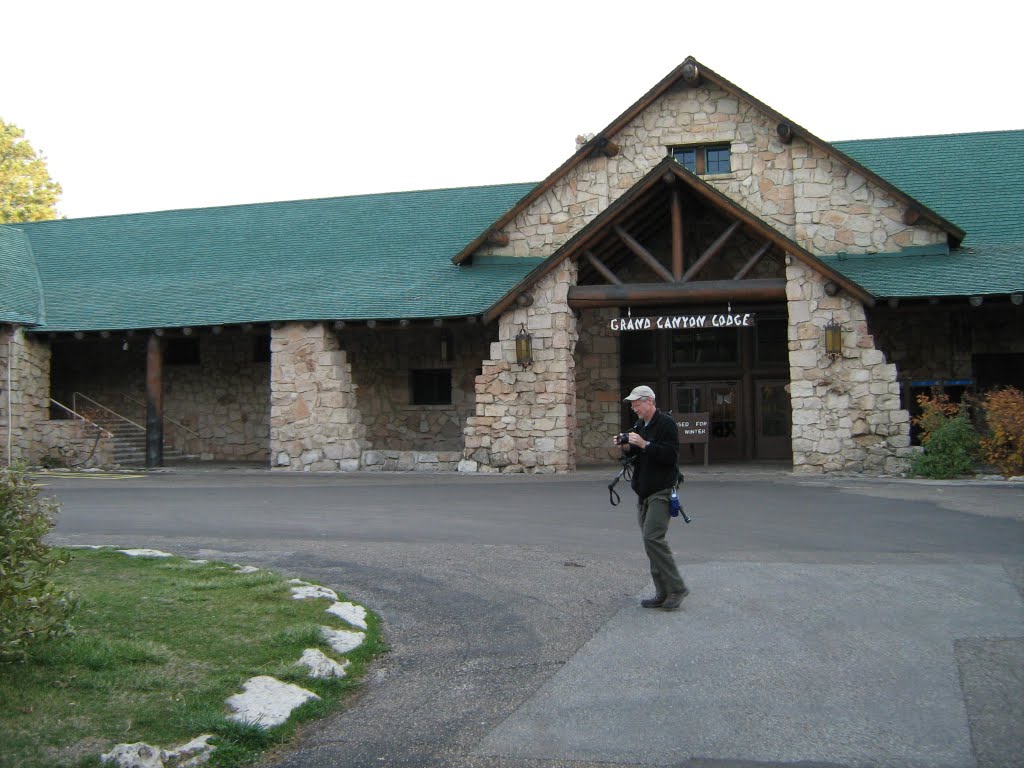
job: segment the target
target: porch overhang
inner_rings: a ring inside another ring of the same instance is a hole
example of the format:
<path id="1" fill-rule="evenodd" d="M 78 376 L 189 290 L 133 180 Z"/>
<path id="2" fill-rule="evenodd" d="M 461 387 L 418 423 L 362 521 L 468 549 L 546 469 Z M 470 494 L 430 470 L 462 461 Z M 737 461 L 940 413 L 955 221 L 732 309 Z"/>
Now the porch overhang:
<path id="1" fill-rule="evenodd" d="M 681 166 L 668 156 L 638 182 L 530 273 L 483 314 L 483 322 L 489 322 L 498 317 L 524 293 L 568 258 L 581 259 L 612 284 L 571 287 L 568 302 L 573 308 L 683 302 L 706 303 L 734 300 L 785 300 L 785 279 L 754 279 L 746 277 L 749 265 L 729 280 L 695 280 L 696 274 L 731 234 L 740 231 L 762 246 L 751 256 L 751 264 L 770 250 L 800 261 L 867 306 L 874 306 L 875 298 L 865 289 Z M 674 186 L 684 190 L 690 199 L 712 210 L 730 225 L 697 262 L 682 271 L 681 256 L 674 255 L 672 269 L 651 263 L 654 259 L 624 231 L 627 221 L 644 219 L 643 209 L 660 196 L 670 193 Z M 617 284 L 617 279 L 594 254 L 601 242 L 613 236 L 623 239 L 634 254 L 649 264 L 664 282 Z"/>

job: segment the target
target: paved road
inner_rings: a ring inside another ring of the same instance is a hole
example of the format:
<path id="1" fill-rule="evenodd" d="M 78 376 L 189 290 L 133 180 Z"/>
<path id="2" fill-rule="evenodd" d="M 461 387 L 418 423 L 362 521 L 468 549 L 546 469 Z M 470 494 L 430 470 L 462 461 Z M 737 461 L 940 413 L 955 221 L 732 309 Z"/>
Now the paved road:
<path id="1" fill-rule="evenodd" d="M 1024 766 L 1024 483 L 951 483 L 796 477 L 776 470 L 690 470 L 682 498 L 695 523 L 673 525 L 669 536 L 692 592 L 679 612 L 648 611 L 636 605 L 649 586 L 629 491 L 620 507 L 610 507 L 606 487 L 614 468 L 559 476 L 337 475 L 178 470 L 125 480 L 45 479 L 64 505 L 54 537 L 57 542 L 145 546 L 273 568 L 331 586 L 380 613 L 392 649 L 376 667 L 352 709 L 306 728 L 295 751 L 268 757 L 263 765 L 284 768 L 371 766 L 436 766 L 514 768 L 663 765 L 724 768 L 779 766 L 993 768 Z"/>

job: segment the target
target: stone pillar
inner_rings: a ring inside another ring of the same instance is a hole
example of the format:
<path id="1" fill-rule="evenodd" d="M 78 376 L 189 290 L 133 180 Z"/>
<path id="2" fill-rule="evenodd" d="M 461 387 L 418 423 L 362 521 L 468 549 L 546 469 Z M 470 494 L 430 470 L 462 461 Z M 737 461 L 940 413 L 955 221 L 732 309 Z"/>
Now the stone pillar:
<path id="1" fill-rule="evenodd" d="M 299 323 L 290 323 L 271 331 L 271 404 L 270 449 L 272 467 L 300 471 L 339 470 L 352 471 L 359 469 L 360 456 L 367 445 L 364 426 L 357 405 L 350 365 L 333 332 L 322 323 L 309 327 Z"/>
<path id="2" fill-rule="evenodd" d="M 50 373 L 51 352 L 49 345 L 28 334 L 19 326 L 9 326 L 0 331 L 0 385 L 2 404 L 0 408 L 0 451 L 4 464 L 20 460 L 36 463 L 46 451 L 39 427 L 49 418 Z"/>
<path id="3" fill-rule="evenodd" d="M 841 471 L 897 474 L 907 471 L 914 449 L 910 447 L 910 414 L 901 408 L 896 366 L 887 362 L 868 331 L 863 304 L 844 294 L 829 298 L 824 291 L 824 277 L 796 261 L 787 267 L 787 292 L 789 323 L 789 350 L 793 430 L 792 437 L 794 471 L 810 473 Z M 825 325 L 833 319 L 842 325 L 843 349 L 841 357 L 834 360 L 825 355 L 823 336 Z"/>
<path id="4" fill-rule="evenodd" d="M 604 308 L 583 311 L 578 322 L 579 334 L 576 375 L 577 399 L 577 460 L 581 463 L 587 462 L 606 463 L 616 460 L 622 451 L 609 445 L 610 436 L 620 431 L 622 394 L 620 390 L 620 343 L 622 334 L 611 330 L 610 321 L 619 315 L 618 308 Z"/>
<path id="5" fill-rule="evenodd" d="M 483 361 L 482 375 L 476 377 L 476 412 L 466 422 L 464 456 L 459 471 L 551 473 L 575 469 L 576 459 L 576 391 L 574 354 L 578 337 L 576 319 L 567 302 L 568 288 L 576 283 L 576 265 L 568 260 L 532 288 L 533 305 L 507 311 L 499 320 L 499 340 L 491 345 L 491 359 Z M 524 369 L 515 363 L 515 336 L 523 325 L 532 336 L 534 365 Z"/>

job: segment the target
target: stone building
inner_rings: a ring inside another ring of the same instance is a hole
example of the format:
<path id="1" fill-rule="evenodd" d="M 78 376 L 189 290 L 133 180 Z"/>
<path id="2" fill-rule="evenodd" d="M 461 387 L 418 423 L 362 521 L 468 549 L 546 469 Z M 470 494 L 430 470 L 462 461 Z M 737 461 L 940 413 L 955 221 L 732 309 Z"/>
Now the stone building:
<path id="1" fill-rule="evenodd" d="M 827 143 L 690 57 L 597 134 L 578 137 L 575 153 L 540 183 L 396 193 L 0 226 L 0 459 L 102 466 L 133 461 L 128 435 L 138 433 L 151 466 L 172 450 L 203 459 L 259 461 L 286 470 L 455 470 L 475 472 L 556 472 L 613 459 L 608 437 L 630 425 L 622 394 L 637 383 L 651 384 L 678 420 L 703 424 L 683 447 L 682 461 L 790 460 L 797 471 L 901 472 L 913 450 L 910 419 L 915 393 L 940 387 L 954 395 L 1004 384 L 1024 385 L 1024 182 L 1024 131 Z"/>

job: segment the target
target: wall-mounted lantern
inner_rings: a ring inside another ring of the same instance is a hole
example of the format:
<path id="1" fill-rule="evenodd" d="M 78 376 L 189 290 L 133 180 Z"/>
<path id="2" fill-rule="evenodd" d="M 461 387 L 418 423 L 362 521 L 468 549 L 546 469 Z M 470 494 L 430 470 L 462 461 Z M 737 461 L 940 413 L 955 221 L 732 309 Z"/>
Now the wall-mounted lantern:
<path id="1" fill-rule="evenodd" d="M 516 346 L 516 360 L 517 364 L 525 368 L 529 367 L 532 363 L 532 337 L 525 328 L 525 325 L 521 325 L 521 329 L 515 338 Z"/>
<path id="2" fill-rule="evenodd" d="M 830 358 L 835 359 L 842 355 L 842 326 L 833 319 L 824 327 L 824 336 L 825 352 Z"/>

